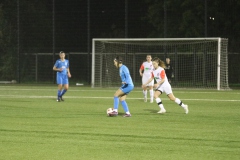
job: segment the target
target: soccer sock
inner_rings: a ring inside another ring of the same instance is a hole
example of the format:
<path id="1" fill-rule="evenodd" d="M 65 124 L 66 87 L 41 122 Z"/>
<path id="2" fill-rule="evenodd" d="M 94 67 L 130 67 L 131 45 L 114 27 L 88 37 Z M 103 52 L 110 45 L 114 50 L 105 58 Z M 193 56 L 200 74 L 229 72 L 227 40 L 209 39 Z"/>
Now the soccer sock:
<path id="1" fill-rule="evenodd" d="M 143 90 L 143 95 L 145 99 L 147 96 L 147 90 Z"/>
<path id="2" fill-rule="evenodd" d="M 184 108 L 185 106 L 184 102 L 183 104 L 182 101 L 180 99 L 176 98 L 175 101 L 178 105 Z"/>
<path id="3" fill-rule="evenodd" d="M 153 89 L 149 90 L 150 94 L 150 99 L 153 100 Z"/>
<path id="4" fill-rule="evenodd" d="M 66 89 L 63 89 L 61 93 L 60 97 L 64 95 L 67 91 Z"/>
<path id="5" fill-rule="evenodd" d="M 160 98 L 156 98 L 156 102 L 160 108 L 161 109 L 165 109 Z"/>
<path id="6" fill-rule="evenodd" d="M 121 102 L 122 106 L 124 110 L 128 115 L 129 113 L 129 111 L 128 106 L 125 100 L 124 100 L 122 101 Z"/>
<path id="7" fill-rule="evenodd" d="M 61 90 L 58 90 L 57 95 L 59 98 L 61 95 Z"/>
<path id="8" fill-rule="evenodd" d="M 118 111 L 119 99 L 118 97 L 114 96 L 114 111 Z"/>

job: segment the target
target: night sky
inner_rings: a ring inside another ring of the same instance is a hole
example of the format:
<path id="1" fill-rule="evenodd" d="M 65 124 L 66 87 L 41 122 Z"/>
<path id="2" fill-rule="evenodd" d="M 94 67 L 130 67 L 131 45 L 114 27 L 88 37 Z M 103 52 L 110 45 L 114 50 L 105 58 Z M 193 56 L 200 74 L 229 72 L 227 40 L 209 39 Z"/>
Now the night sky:
<path id="1" fill-rule="evenodd" d="M 124 33 L 125 26 L 125 0 L 118 0 L 114 1 L 108 0 L 90 0 L 90 17 L 88 17 L 88 5 L 86 0 L 69 0 L 71 1 L 55 0 L 55 22 L 56 30 L 55 34 L 56 38 L 56 49 L 62 48 L 67 51 L 79 52 L 80 51 L 87 51 L 88 37 L 88 32 L 90 35 L 90 39 L 95 38 L 112 38 L 110 37 L 125 38 L 125 31 Z M 129 33 L 128 37 L 138 37 L 137 32 L 143 30 L 141 23 L 141 17 L 143 13 L 142 11 L 144 7 L 141 7 L 139 3 L 137 4 L 130 2 L 128 4 L 128 25 Z M 118 30 L 118 35 L 113 35 L 111 34 L 113 30 Z M 88 22 L 90 22 L 90 28 L 88 28 Z"/>
<path id="2" fill-rule="evenodd" d="M 163 1 L 152 1 L 148 4 L 143 0 L 136 1 L 130 0 L 49 0 L 44 0 L 26 1 L 19 1 L 22 8 L 20 8 L 20 43 L 22 52 L 49 52 L 54 46 L 56 51 L 61 50 L 68 52 L 90 52 L 91 44 L 93 38 L 146 38 L 150 37 L 155 38 L 165 37 L 171 38 L 182 37 L 205 37 L 205 9 L 204 2 L 200 1 L 196 3 L 187 0 L 183 2 L 175 1 L 170 1 L 167 10 L 166 19 L 163 5 Z M 238 14 L 239 10 L 239 5 L 235 5 L 237 2 L 232 0 L 228 3 L 223 3 L 216 1 L 213 3 L 208 2 L 207 19 L 207 37 L 224 37 L 230 39 L 230 49 L 237 50 L 239 45 L 234 45 L 239 42 L 238 33 L 240 23 Z M 31 4 L 36 8 L 26 10 Z M 41 18 L 36 12 L 46 16 Z M 42 8 L 47 7 L 47 12 Z M 208 18 L 215 17 L 214 20 Z M 47 23 L 45 17 L 49 19 Z M 37 28 L 40 24 L 42 28 Z M 40 2 L 42 6 L 38 6 Z M 165 31 L 168 33 L 166 37 Z M 124 3 L 127 1 L 127 5 Z M 164 28 L 166 23 L 166 29 Z M 48 34 L 43 34 L 43 32 Z"/>
<path id="3" fill-rule="evenodd" d="M 217 37 L 228 38 L 228 52 L 240 54 L 240 21 L 239 17 L 240 5 L 240 0 L 232 0 L 196 1 L 186 0 L 182 1 L 172 0 L 167 1 L 167 10 L 164 9 L 164 1 L 148 0 L 51 0 L 20 0 L 16 1 L 2 0 L 0 3 L 4 14 L 1 14 L 1 22 L 6 32 L 2 32 L 5 34 L 2 49 L 6 55 L 10 53 L 16 54 L 17 53 L 23 54 L 30 53 L 57 53 L 62 50 L 67 53 L 74 52 L 91 53 L 92 38 L 161 38 L 165 37 L 169 38 L 204 37 L 207 30 L 207 37 Z M 236 57 L 228 59 L 239 61 Z M 233 67 L 235 67 L 235 63 L 228 63 Z M 208 2 L 207 9 L 206 8 L 205 2 Z M 126 1 L 128 2 L 126 11 Z M 168 34 L 165 36 L 166 30 Z"/>

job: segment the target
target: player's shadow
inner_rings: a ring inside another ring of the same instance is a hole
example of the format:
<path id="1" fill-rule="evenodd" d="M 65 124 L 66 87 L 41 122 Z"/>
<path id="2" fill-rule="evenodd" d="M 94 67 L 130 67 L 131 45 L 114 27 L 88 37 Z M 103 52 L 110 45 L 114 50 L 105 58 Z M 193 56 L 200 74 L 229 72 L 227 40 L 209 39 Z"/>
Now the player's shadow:
<path id="1" fill-rule="evenodd" d="M 119 112 L 118 113 L 119 116 L 122 116 L 126 113 Z"/>
<path id="2" fill-rule="evenodd" d="M 151 109 L 145 109 L 143 110 L 151 113 L 157 113 L 158 111 L 159 110 Z"/>

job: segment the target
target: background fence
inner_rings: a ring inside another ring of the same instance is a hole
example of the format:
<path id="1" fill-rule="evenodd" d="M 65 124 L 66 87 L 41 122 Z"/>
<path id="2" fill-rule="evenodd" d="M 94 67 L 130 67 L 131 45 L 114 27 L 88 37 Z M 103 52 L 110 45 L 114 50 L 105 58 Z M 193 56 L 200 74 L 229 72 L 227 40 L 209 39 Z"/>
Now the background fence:
<path id="1" fill-rule="evenodd" d="M 21 70 L 21 83 L 55 83 L 56 79 L 56 73 L 52 71 L 53 65 L 52 61 L 53 55 L 52 53 L 33 53 L 29 54 L 24 54 L 24 60 L 23 67 Z M 75 83 L 83 83 L 86 85 L 90 85 L 91 80 L 91 54 L 85 53 L 70 52 L 66 54 L 66 58 L 70 60 L 70 68 L 72 76 L 70 82 L 74 84 Z M 232 53 L 228 53 L 229 65 L 229 75 L 230 87 L 236 87 L 239 83 L 239 74 L 235 67 L 239 67 L 239 62 L 240 54 Z M 136 73 L 133 77 L 134 82 L 140 84 L 142 78 Z M 139 66 L 138 70 L 142 62 L 146 55 L 142 55 L 139 57 L 137 57 Z M 175 55 L 169 55 L 171 59 L 171 64 L 175 64 Z M 173 87 L 177 85 L 176 81 L 174 78 L 172 83 Z M 55 60 L 59 57 L 57 52 L 54 56 Z M 164 58 L 164 54 L 160 54 L 162 55 L 157 55 L 161 58 Z M 86 61 L 88 60 L 90 60 L 87 64 Z M 113 65 L 108 67 L 115 67 Z"/>
<path id="2" fill-rule="evenodd" d="M 239 85 L 240 83 L 240 47 L 240 34 L 239 30 L 240 26 L 240 2 L 233 0 L 226 1 L 222 0 L 213 0 L 211 3 L 206 0 L 202 1 L 190 1 L 186 0 L 182 1 L 168 0 L 157 1 L 153 0 L 141 0 L 137 2 L 128 0 L 117 0 L 113 1 L 105 0 L 44 0 L 39 1 L 17 0 L 1 0 L 0 6 L 0 81 L 8 81 L 15 80 L 20 83 L 55 83 L 55 73 L 51 70 L 58 56 L 58 52 L 62 50 L 67 53 L 67 57 L 70 61 L 70 67 L 72 75 L 71 83 L 82 82 L 89 85 L 91 81 L 91 46 L 92 38 L 161 38 L 220 37 L 229 39 L 228 49 L 229 53 L 228 61 L 229 79 L 230 87 Z"/>

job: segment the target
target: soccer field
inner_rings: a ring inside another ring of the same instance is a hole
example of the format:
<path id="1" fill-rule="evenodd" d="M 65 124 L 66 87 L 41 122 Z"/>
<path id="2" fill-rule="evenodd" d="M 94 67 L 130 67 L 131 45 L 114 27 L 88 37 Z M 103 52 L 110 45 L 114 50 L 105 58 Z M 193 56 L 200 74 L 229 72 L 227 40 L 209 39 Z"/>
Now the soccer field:
<path id="1" fill-rule="evenodd" d="M 113 106 L 113 95 L 117 88 L 94 88 L 78 86 L 70 86 L 69 91 L 64 95 L 65 102 L 56 102 L 57 85 L 40 86 L 0 85 L 0 159 L 6 160 L 11 159 L 36 160 L 40 159 L 49 160 L 126 160 L 130 159 L 137 160 L 157 160 L 161 159 L 192 160 L 204 160 L 208 159 L 225 160 L 240 160 L 240 90 L 225 91 L 209 90 L 187 90 L 173 89 L 174 95 L 180 99 L 189 106 L 189 114 L 184 114 L 184 110 L 175 103 L 171 101 L 163 94 L 161 98 L 167 111 L 164 115 L 156 114 L 159 109 L 156 103 L 143 102 L 141 88 L 136 88 L 127 96 L 127 101 L 132 117 L 126 118 L 122 118 L 123 110 L 120 104 L 119 109 L 120 115 L 116 117 L 107 117 L 106 113 L 106 109 Z"/>

